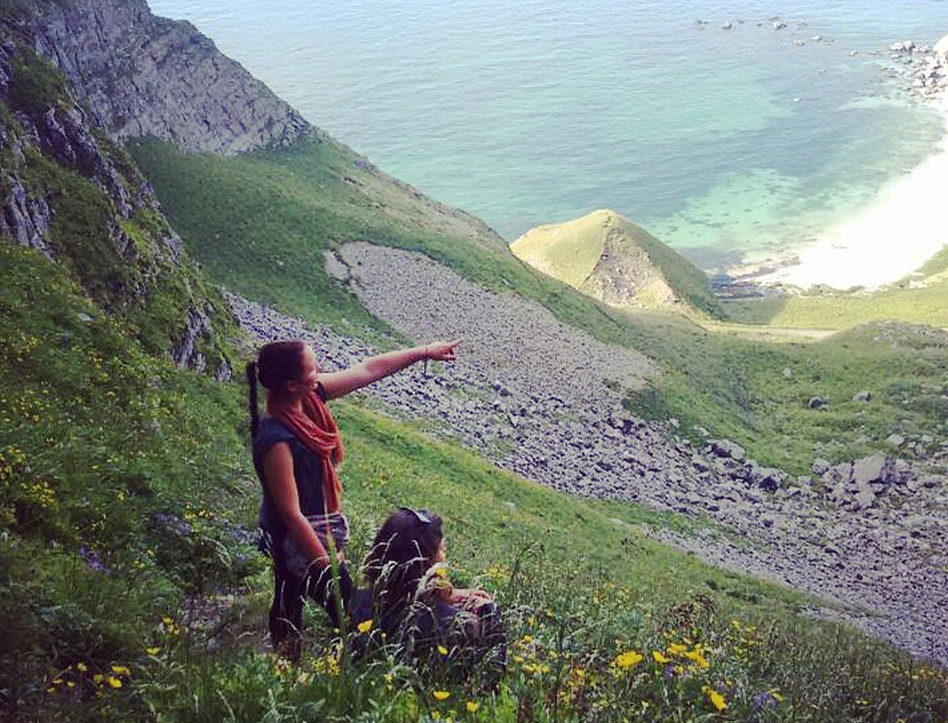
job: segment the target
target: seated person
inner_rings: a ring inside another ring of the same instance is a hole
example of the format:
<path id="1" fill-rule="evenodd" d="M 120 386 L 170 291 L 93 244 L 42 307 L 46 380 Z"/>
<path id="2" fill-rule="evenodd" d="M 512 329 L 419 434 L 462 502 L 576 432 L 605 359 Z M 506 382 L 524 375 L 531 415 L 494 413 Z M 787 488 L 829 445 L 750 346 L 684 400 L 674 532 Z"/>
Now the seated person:
<path id="1" fill-rule="evenodd" d="M 454 658 L 481 659 L 490 651 L 494 661 L 503 667 L 505 638 L 497 606 L 490 594 L 480 589 L 457 589 L 447 579 L 441 518 L 429 511 L 400 508 L 384 522 L 375 539 L 365 565 L 366 576 L 371 584 L 373 616 L 386 639 L 400 642 L 412 658 L 430 657 L 439 646 L 446 647 Z"/>

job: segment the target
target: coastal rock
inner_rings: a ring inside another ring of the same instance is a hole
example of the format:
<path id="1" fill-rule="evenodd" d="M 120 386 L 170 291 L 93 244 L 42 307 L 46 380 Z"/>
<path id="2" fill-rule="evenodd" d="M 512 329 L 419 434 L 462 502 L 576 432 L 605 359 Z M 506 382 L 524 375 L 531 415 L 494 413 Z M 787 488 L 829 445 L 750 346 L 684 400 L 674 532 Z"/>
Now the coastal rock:
<path id="1" fill-rule="evenodd" d="M 521 260 L 537 269 L 610 306 L 623 309 L 657 308 L 674 310 L 689 316 L 715 315 L 720 313 L 719 302 L 711 291 L 706 274 L 632 221 L 611 210 L 600 209 L 570 221 L 534 227 L 510 244 L 510 250 Z"/>
<path id="2" fill-rule="evenodd" d="M 224 350 L 214 334 L 231 322 L 228 312 L 216 306 L 214 296 L 189 280 L 200 274 L 195 264 L 181 255 L 181 240 L 164 219 L 152 189 L 134 165 L 126 161 L 76 97 L 71 87 L 57 79 L 54 92 L 40 98 L 27 99 L 10 91 L 11 70 L 19 63 L 35 72 L 56 76 L 47 64 L 49 60 L 31 49 L 36 45 L 54 53 L 24 24 L 11 25 L 10 19 L 0 11 L 0 99 L 10 111 L 0 122 L 0 134 L 8 151 L 0 209 L 0 233 L 19 244 L 31 247 L 67 267 L 89 265 L 88 253 L 97 253 L 115 260 L 116 269 L 105 282 L 85 286 L 92 301 L 104 311 L 121 318 L 127 309 L 144 311 L 134 325 L 161 323 L 157 336 L 168 341 L 164 350 L 180 365 L 204 371 L 209 365 L 206 352 L 213 351 L 213 371 L 219 378 L 230 373 Z M 51 225 L 62 209 L 59 190 L 54 192 L 30 175 L 34 155 L 61 172 L 67 184 L 87 183 L 90 198 L 108 210 L 99 229 L 94 252 L 90 246 L 51 238 Z M 149 316 L 151 302 L 164 286 L 186 279 L 177 293 L 175 315 Z M 50 9 L 62 10 L 65 4 L 50 4 Z M 79 273 L 77 281 L 87 283 Z"/>
<path id="3" fill-rule="evenodd" d="M 37 51 L 51 59 L 64 73 L 91 112 L 95 122 L 117 140 L 151 135 L 174 143 L 182 150 L 231 154 L 266 146 L 288 144 L 313 130 L 303 117 L 235 62 L 221 54 L 212 42 L 188 23 L 173 21 L 151 15 L 145 0 L 73 0 L 67 3 L 48 3 L 32 22 Z"/>
<path id="4" fill-rule="evenodd" d="M 935 43 L 935 44 L 932 48 L 932 52 L 935 56 L 943 61 L 948 60 L 948 33 Z"/>

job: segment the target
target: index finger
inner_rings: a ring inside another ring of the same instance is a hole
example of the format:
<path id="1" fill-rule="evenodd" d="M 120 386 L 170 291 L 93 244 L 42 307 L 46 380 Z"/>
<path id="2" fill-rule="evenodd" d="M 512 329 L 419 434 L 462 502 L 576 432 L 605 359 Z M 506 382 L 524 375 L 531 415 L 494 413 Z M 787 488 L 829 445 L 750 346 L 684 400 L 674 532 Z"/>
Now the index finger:
<path id="1" fill-rule="evenodd" d="M 459 338 L 455 340 L 450 342 L 447 342 L 448 349 L 452 349 L 458 346 L 463 340 L 463 338 Z"/>

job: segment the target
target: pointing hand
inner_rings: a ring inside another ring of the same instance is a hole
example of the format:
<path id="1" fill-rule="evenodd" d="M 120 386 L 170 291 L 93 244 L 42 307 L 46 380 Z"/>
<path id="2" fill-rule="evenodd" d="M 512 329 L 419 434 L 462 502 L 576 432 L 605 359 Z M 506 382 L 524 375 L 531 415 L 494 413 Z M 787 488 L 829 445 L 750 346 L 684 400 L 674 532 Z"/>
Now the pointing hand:
<path id="1" fill-rule="evenodd" d="M 462 342 L 462 339 L 457 339 L 453 341 L 437 341 L 427 344 L 425 348 L 427 358 L 442 361 L 454 361 L 457 357 L 456 347 Z"/>

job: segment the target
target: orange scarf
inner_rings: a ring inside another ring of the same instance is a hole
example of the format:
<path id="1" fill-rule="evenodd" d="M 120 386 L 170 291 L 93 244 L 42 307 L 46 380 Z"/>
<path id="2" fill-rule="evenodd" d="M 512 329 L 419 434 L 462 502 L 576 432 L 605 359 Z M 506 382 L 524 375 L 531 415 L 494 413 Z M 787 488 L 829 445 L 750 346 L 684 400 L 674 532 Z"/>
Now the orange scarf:
<path id="1" fill-rule="evenodd" d="M 335 467 L 344 460 L 345 454 L 338 426 L 324 401 L 313 391 L 303 401 L 303 412 L 298 411 L 287 405 L 278 403 L 268 395 L 267 402 L 267 412 L 281 423 L 290 431 L 309 449 L 318 454 L 321 460 L 324 485 L 324 501 L 327 513 L 337 512 L 341 511 L 342 487 Z"/>

